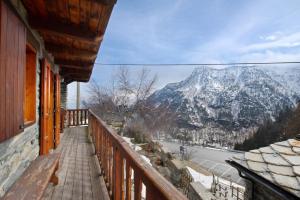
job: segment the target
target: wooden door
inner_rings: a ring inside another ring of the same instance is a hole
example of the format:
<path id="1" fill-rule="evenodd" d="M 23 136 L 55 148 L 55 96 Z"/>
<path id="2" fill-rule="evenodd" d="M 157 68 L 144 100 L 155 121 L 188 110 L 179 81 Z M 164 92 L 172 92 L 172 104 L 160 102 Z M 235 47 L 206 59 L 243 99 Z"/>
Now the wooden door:
<path id="1" fill-rule="evenodd" d="M 54 75 L 52 71 L 50 71 L 49 89 L 50 93 L 49 91 L 49 124 L 48 129 L 50 137 L 49 144 L 49 149 L 53 149 L 54 147 L 54 114 Z"/>
<path id="2" fill-rule="evenodd" d="M 48 154 L 50 149 L 52 149 L 54 145 L 53 144 L 53 136 L 54 138 L 53 129 L 53 108 L 54 110 L 53 101 L 53 75 L 51 71 L 51 67 L 49 63 L 45 58 L 42 62 L 41 84 L 41 127 L 40 148 L 40 153 L 41 155 Z"/>
<path id="3" fill-rule="evenodd" d="M 60 138 L 61 114 L 60 110 L 61 104 L 61 84 L 60 84 L 61 82 L 59 74 L 56 74 L 55 77 L 55 148 L 57 148 L 60 142 Z"/>

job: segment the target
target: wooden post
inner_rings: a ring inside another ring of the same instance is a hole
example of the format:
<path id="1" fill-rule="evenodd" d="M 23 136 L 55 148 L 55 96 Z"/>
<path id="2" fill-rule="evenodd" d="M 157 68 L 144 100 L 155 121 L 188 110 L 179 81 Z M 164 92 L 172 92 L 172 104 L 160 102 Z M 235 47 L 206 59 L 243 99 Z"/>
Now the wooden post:
<path id="1" fill-rule="evenodd" d="M 136 171 L 134 171 L 134 200 L 141 200 L 142 185 L 142 181 L 140 176 L 138 172 Z"/>
<path id="2" fill-rule="evenodd" d="M 126 160 L 126 200 L 131 200 L 131 190 L 132 186 L 131 182 L 132 170 L 130 167 L 129 162 L 130 161 Z"/>
<path id="3" fill-rule="evenodd" d="M 80 109 L 80 82 L 77 82 L 77 93 L 76 106 L 77 110 Z"/>
<path id="4" fill-rule="evenodd" d="M 121 156 L 121 154 L 117 147 L 114 147 L 114 163 L 113 161 L 114 183 L 113 198 L 116 200 L 124 200 L 123 186 L 124 180 L 124 170 L 123 159 Z"/>

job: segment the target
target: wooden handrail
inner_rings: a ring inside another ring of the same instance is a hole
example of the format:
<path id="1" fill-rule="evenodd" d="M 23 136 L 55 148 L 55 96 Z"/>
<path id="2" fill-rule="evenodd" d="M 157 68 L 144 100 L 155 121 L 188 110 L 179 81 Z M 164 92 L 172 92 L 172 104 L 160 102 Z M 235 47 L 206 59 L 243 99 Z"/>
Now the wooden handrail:
<path id="1" fill-rule="evenodd" d="M 110 128 L 95 114 L 91 111 L 89 111 L 89 133 L 91 134 L 98 160 L 102 169 L 102 172 L 107 185 L 107 188 L 112 199 L 123 199 L 130 200 L 133 195 L 135 200 L 140 200 L 143 196 L 148 200 L 184 200 L 188 199 L 150 165 L 142 159 L 140 155 L 131 148 L 124 139 L 117 134 Z M 142 190 L 144 186 L 146 190 Z M 132 180 L 132 173 L 134 177 Z"/>
<path id="2" fill-rule="evenodd" d="M 88 125 L 88 109 L 68 109 L 66 112 L 67 125 L 68 127 L 73 126 Z"/>

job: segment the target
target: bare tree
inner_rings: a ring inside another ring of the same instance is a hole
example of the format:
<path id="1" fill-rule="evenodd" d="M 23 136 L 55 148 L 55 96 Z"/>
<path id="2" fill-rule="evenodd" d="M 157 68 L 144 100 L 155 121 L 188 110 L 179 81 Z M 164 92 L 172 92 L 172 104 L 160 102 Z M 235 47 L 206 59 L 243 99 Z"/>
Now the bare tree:
<path id="1" fill-rule="evenodd" d="M 109 115 L 111 115 L 117 112 L 118 112 L 116 104 L 117 101 L 115 92 L 113 88 L 109 88 L 101 87 L 95 80 L 91 80 L 90 84 L 89 85 L 89 98 L 88 100 L 83 102 L 83 105 L 91 109 L 98 115 L 105 119 L 107 119 Z"/>
<path id="2" fill-rule="evenodd" d="M 119 91 L 123 101 L 122 104 L 130 104 L 132 108 L 135 112 L 144 108 L 146 100 L 152 93 L 154 89 L 155 85 L 157 81 L 157 75 L 151 76 L 149 69 L 143 68 L 139 71 L 137 76 L 136 77 L 136 78 L 131 77 L 131 75 L 128 68 L 123 66 L 121 68 L 120 66 L 117 76 L 117 87 Z"/>
<path id="3" fill-rule="evenodd" d="M 144 68 L 141 69 L 136 76 L 133 77 L 128 67 L 121 66 L 113 77 L 111 85 L 109 88 L 100 87 L 98 83 L 92 81 L 89 88 L 90 98 L 85 104 L 95 110 L 105 120 L 113 118 L 118 118 L 118 121 L 122 120 L 124 127 L 124 132 L 128 133 L 130 137 L 134 137 L 139 141 L 152 137 L 153 134 L 159 132 L 169 132 L 174 126 L 174 115 L 168 107 L 168 105 L 164 105 L 156 106 L 149 102 L 148 98 L 154 90 L 157 79 L 157 75 L 151 75 L 151 73 L 148 69 Z"/>

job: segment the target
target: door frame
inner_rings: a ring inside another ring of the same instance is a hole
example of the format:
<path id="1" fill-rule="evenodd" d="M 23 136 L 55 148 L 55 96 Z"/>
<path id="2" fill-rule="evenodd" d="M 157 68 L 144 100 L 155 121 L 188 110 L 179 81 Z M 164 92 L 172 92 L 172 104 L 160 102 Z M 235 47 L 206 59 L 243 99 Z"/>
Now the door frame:
<path id="1" fill-rule="evenodd" d="M 50 126 L 49 122 L 51 121 L 50 118 L 51 117 L 50 110 L 50 99 L 51 91 L 50 93 L 51 75 L 51 66 L 49 62 L 48 62 L 46 58 L 44 58 L 41 62 L 41 71 L 40 98 L 40 149 L 40 155 L 44 155 L 48 154 L 54 145 L 53 143 L 53 139 L 54 135 L 53 136 L 53 131 L 49 131 Z"/>
<path id="2" fill-rule="evenodd" d="M 55 111 L 54 113 L 55 117 L 54 134 L 54 139 L 55 137 L 54 143 L 54 147 L 57 148 L 60 143 L 60 137 L 61 113 L 60 106 L 61 108 L 61 79 L 59 74 L 55 74 L 54 81 L 55 81 L 54 94 L 54 107 Z"/>

